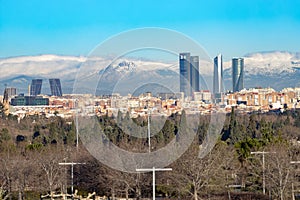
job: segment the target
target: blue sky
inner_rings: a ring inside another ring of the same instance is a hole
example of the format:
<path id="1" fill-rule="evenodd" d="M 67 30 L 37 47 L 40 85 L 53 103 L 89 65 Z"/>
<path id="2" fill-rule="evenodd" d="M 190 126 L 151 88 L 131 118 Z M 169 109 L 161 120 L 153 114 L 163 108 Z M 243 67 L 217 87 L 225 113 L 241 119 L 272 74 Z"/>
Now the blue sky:
<path id="1" fill-rule="evenodd" d="M 193 1 L 173 1 L 111 0 L 64 0 L 0 0 L 0 58 L 13 56 L 47 54 L 78 55 L 87 55 L 96 45 L 115 34 L 135 28 L 148 27 L 159 27 L 171 29 L 181 32 L 191 37 L 204 47 L 211 57 L 221 52 L 227 60 L 235 56 L 242 56 L 250 52 L 279 50 L 296 52 L 300 51 L 300 1 L 266 0 L 249 1 L 245 0 L 223 1 L 208 0 L 204 1 L 197 0 Z"/>

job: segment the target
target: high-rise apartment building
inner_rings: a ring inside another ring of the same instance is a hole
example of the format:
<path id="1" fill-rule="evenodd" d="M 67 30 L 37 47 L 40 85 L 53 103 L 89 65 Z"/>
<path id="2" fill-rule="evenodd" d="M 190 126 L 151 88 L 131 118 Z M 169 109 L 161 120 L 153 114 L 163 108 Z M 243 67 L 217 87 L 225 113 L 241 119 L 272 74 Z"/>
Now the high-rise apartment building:
<path id="1" fill-rule="evenodd" d="M 233 88 L 233 92 L 236 92 L 242 90 L 244 87 L 244 59 L 242 58 L 233 58 L 232 61 L 232 78 Z"/>
<path id="2" fill-rule="evenodd" d="M 51 91 L 51 95 L 54 96 L 62 96 L 62 92 L 60 79 L 49 79 L 49 82 Z"/>
<path id="3" fill-rule="evenodd" d="M 30 96 L 36 96 L 41 94 L 42 83 L 42 79 L 33 79 L 30 86 Z"/>
<path id="4" fill-rule="evenodd" d="M 180 79 L 180 92 L 183 92 L 185 97 L 192 96 L 192 92 L 197 91 L 199 91 L 199 57 L 197 56 L 190 56 L 190 53 L 180 53 L 179 56 Z"/>
<path id="5" fill-rule="evenodd" d="M 224 89 L 223 84 L 223 64 L 222 55 L 220 54 L 214 58 L 214 67 L 213 84 L 213 91 L 214 95 L 216 95 L 222 93 Z"/>

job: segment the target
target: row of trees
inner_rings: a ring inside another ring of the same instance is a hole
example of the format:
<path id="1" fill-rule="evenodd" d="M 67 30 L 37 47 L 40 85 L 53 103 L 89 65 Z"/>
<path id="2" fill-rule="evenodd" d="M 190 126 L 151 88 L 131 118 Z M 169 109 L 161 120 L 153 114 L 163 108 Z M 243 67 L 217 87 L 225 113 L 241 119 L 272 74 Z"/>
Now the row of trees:
<path id="1" fill-rule="evenodd" d="M 238 190 L 248 192 L 257 199 L 268 199 L 268 195 L 281 200 L 292 198 L 293 189 L 300 189 L 299 176 L 296 172 L 297 166 L 289 163 L 294 160 L 300 160 L 300 147 L 295 141 L 299 140 L 300 120 L 300 114 L 298 110 L 286 112 L 282 114 L 238 114 L 234 110 L 227 117 L 219 139 L 213 150 L 203 158 L 198 158 L 198 153 L 207 130 L 210 120 L 210 116 L 200 116 L 197 136 L 187 151 L 177 160 L 169 166 L 173 168 L 172 172 L 157 173 L 157 193 L 168 198 L 191 199 L 211 198 L 222 199 L 226 194 L 226 199 L 236 191 L 235 187 L 239 186 Z M 75 146 L 76 140 L 74 123 L 58 117 L 47 119 L 40 116 L 32 116 L 24 118 L 19 124 L 15 118 L 2 118 L 0 132 L 0 192 L 3 198 L 6 194 L 8 198 L 30 199 L 29 191 L 33 191 L 38 194 L 44 194 L 50 192 L 70 192 L 70 168 L 57 164 L 61 162 L 85 162 L 86 165 L 74 166 L 74 183 L 80 193 L 96 191 L 98 195 L 132 197 L 138 198 L 151 196 L 152 182 L 151 174 L 145 173 L 127 173 L 114 170 L 100 163 L 89 154 L 80 143 L 79 150 Z M 147 151 L 147 138 L 137 138 L 126 133 L 130 128 L 126 120 L 130 120 L 127 114 L 123 116 L 119 114 L 116 118 L 105 116 L 98 118 L 100 124 L 109 140 L 123 149 L 142 152 Z M 153 127 L 152 132 L 158 133 L 152 137 L 153 152 L 167 144 L 178 134 L 180 121 L 183 116 L 179 115 L 173 115 L 164 120 L 162 128 Z M 141 129 L 147 125 L 147 119 L 138 118 L 134 119 L 135 129 Z M 251 151 L 258 151 L 273 152 L 265 155 L 265 165 L 263 169 L 262 155 L 252 155 Z M 265 181 L 266 195 L 262 195 L 263 187 Z M 24 140 L 16 140 L 19 135 L 24 136 Z"/>

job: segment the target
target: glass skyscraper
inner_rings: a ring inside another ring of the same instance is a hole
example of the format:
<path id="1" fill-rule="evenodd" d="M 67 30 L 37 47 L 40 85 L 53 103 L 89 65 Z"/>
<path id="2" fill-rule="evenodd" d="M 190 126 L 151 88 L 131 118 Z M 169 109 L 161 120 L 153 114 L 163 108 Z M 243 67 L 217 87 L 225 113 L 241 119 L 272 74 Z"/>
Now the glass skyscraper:
<path id="1" fill-rule="evenodd" d="M 236 92 L 242 90 L 244 87 L 244 59 L 242 58 L 233 58 L 232 61 L 232 78 L 233 88 L 233 92 Z"/>
<path id="2" fill-rule="evenodd" d="M 190 53 L 180 53 L 179 58 L 180 76 L 180 92 L 183 92 L 185 96 L 191 96 L 191 90 L 190 79 L 191 81 L 190 74 L 191 76 L 190 67 Z"/>
<path id="3" fill-rule="evenodd" d="M 41 94 L 42 83 L 42 79 L 33 79 L 30 86 L 30 96 L 36 96 Z"/>
<path id="4" fill-rule="evenodd" d="M 180 53 L 179 56 L 180 79 L 180 92 L 183 92 L 185 97 L 190 96 L 192 96 L 192 92 L 197 91 L 199 91 L 199 57 L 197 56 L 190 56 L 190 53 Z"/>
<path id="5" fill-rule="evenodd" d="M 222 55 L 220 54 L 214 58 L 214 68 L 213 85 L 213 92 L 215 95 L 218 94 L 222 93 L 224 89 L 223 86 L 223 64 Z"/>
<path id="6" fill-rule="evenodd" d="M 62 92 L 60 79 L 49 79 L 49 82 L 51 91 L 51 95 L 54 96 L 62 96 Z"/>
<path id="7" fill-rule="evenodd" d="M 199 91 L 199 56 L 191 56 L 190 58 L 191 78 L 191 82 L 190 80 L 192 92 Z"/>

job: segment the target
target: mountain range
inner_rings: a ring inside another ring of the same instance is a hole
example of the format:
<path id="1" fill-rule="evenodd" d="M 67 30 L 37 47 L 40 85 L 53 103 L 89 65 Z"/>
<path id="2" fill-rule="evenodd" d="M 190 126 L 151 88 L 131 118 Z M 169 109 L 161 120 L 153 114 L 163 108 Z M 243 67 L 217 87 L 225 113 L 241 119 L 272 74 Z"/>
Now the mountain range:
<path id="1" fill-rule="evenodd" d="M 116 92 L 123 94 L 146 92 L 144 91 L 161 92 L 179 91 L 179 72 L 178 59 L 173 62 L 154 61 L 123 57 L 118 59 L 98 57 L 68 56 L 52 55 L 40 55 L 36 56 L 25 56 L 5 58 L 0 59 L 0 91 L 3 91 L 6 84 L 9 87 L 16 87 L 19 93 L 28 93 L 28 86 L 33 78 L 39 78 L 43 79 L 43 84 L 42 91 L 45 95 L 50 93 L 48 78 L 60 78 L 62 83 L 62 88 L 64 93 L 72 93 L 74 82 L 77 83 L 74 92 L 83 93 L 93 93 L 102 94 Z M 249 53 L 243 56 L 245 65 L 245 88 L 258 87 L 271 87 L 277 90 L 280 90 L 286 87 L 300 87 L 300 52 L 296 53 L 284 51 L 272 51 L 266 52 Z M 212 85 L 213 62 L 200 60 L 201 89 L 210 89 Z M 231 61 L 226 61 L 223 63 L 224 71 L 224 83 L 226 90 L 231 90 Z"/>

